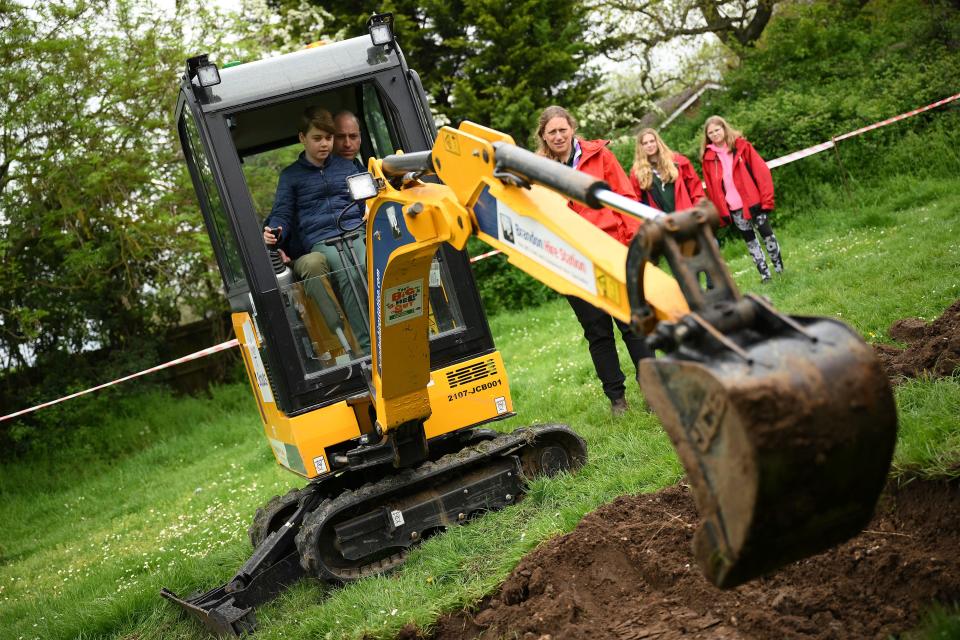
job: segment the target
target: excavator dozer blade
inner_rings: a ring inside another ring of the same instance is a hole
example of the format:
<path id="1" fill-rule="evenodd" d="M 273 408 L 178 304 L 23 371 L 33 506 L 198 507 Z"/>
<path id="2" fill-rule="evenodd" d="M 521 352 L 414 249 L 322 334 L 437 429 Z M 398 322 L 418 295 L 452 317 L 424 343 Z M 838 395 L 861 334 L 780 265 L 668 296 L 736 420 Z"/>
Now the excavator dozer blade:
<path id="1" fill-rule="evenodd" d="M 296 549 L 292 547 L 292 535 L 282 531 L 277 534 L 271 534 L 257 549 L 238 574 L 230 582 L 206 592 L 183 598 L 165 588 L 161 588 L 161 596 L 179 606 L 185 612 L 195 617 L 217 638 L 237 637 L 253 632 L 257 625 L 254 607 L 268 601 L 304 575 Z"/>
<path id="2" fill-rule="evenodd" d="M 180 606 L 183 610 L 197 618 L 211 634 L 219 638 L 228 637 L 238 637 L 246 633 L 251 633 L 256 627 L 256 619 L 251 607 L 243 608 L 236 607 L 234 601 L 222 586 L 209 592 L 188 598 L 181 598 L 171 591 L 165 588 L 161 588 L 161 596 Z"/>
<path id="3" fill-rule="evenodd" d="M 787 331 L 758 341 L 727 336 L 741 346 L 704 354 L 678 352 L 664 357 L 640 362 L 640 382 L 644 395 L 663 422 L 687 474 L 701 518 L 692 546 L 704 575 L 717 587 L 732 587 L 798 559 L 812 555 L 854 536 L 867 524 L 886 479 L 896 437 L 896 414 L 890 385 L 872 349 L 849 327 L 831 319 L 790 317 L 802 331 Z"/>

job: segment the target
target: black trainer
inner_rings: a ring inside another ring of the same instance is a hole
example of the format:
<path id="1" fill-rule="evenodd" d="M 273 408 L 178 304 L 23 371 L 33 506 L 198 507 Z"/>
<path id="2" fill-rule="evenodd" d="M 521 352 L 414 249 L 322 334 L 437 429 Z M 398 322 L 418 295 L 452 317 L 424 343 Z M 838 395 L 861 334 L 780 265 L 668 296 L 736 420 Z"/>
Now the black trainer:
<path id="1" fill-rule="evenodd" d="M 624 396 L 619 398 L 611 401 L 611 410 L 613 417 L 619 417 L 625 414 L 628 409 L 628 405 Z"/>

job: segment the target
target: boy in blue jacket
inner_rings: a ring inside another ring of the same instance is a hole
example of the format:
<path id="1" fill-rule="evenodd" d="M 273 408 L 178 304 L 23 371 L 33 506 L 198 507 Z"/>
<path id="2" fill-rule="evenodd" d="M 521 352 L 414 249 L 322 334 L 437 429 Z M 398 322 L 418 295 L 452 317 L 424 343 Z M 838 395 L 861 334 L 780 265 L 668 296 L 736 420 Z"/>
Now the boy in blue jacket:
<path id="1" fill-rule="evenodd" d="M 363 352 L 370 353 L 369 332 L 361 312 L 360 303 L 350 285 L 345 265 L 336 247 L 326 245 L 324 241 L 342 234 L 336 219 L 343 212 L 340 223 L 349 230 L 362 220 L 363 210 L 360 206 L 347 207 L 353 203 L 346 185 L 346 177 L 358 172 L 353 163 L 333 153 L 335 126 L 333 118 L 327 110 L 314 106 L 304 110 L 299 129 L 299 139 L 304 148 L 298 159 L 281 172 L 272 210 L 264 224 L 264 242 L 273 247 L 287 234 L 291 245 L 297 243 L 309 251 L 294 260 L 294 271 L 305 281 L 304 288 L 319 305 L 329 325 L 332 305 L 321 278 L 332 274 L 339 289 L 347 318 Z M 354 253 L 359 257 L 361 269 L 365 269 L 365 246 L 360 238 L 352 239 Z"/>

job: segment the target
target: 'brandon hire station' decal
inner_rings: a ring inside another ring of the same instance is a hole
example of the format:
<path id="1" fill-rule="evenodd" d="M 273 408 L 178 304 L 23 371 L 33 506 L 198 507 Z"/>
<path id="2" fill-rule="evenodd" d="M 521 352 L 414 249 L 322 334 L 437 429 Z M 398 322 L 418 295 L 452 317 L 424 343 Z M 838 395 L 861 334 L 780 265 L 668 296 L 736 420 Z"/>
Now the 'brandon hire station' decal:
<path id="1" fill-rule="evenodd" d="M 593 263 L 584 255 L 536 220 L 519 214 L 498 199 L 497 203 L 498 223 L 498 239 L 502 242 L 513 244 L 520 253 L 596 296 L 597 290 Z"/>

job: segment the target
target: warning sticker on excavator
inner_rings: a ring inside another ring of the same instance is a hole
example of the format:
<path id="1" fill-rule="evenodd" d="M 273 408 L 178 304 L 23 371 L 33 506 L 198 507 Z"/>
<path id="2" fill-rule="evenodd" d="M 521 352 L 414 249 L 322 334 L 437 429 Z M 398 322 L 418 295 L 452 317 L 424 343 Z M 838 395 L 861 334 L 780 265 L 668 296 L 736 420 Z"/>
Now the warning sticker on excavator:
<path id="1" fill-rule="evenodd" d="M 416 280 L 383 290 L 384 322 L 385 326 L 391 326 L 423 315 L 423 280 Z"/>
<path id="2" fill-rule="evenodd" d="M 620 284 L 606 272 L 599 268 L 596 268 L 596 278 L 597 288 L 600 295 L 610 300 L 616 304 L 620 304 Z"/>
<path id="3" fill-rule="evenodd" d="M 454 155 L 461 155 L 459 140 L 456 134 L 445 131 L 443 133 L 443 144 L 445 150 Z"/>
<path id="4" fill-rule="evenodd" d="M 597 282 L 594 276 L 594 265 L 592 261 L 538 221 L 513 211 L 509 206 L 498 200 L 497 204 L 498 224 L 498 239 L 502 242 L 512 244 L 519 252 L 577 286 L 597 296 Z"/>
<path id="5" fill-rule="evenodd" d="M 322 456 L 318 456 L 313 459 L 314 464 L 317 474 L 323 474 L 327 472 L 327 466 L 325 458 Z"/>
<path id="6" fill-rule="evenodd" d="M 279 463 L 285 467 L 290 467 L 290 463 L 288 458 L 285 444 L 277 439 L 269 438 L 271 446 Z"/>
<path id="7" fill-rule="evenodd" d="M 244 347 L 247 351 L 254 373 L 256 380 L 263 402 L 273 403 L 274 399 L 268 377 L 260 355 L 256 339 L 250 322 L 246 321 L 243 325 L 244 341 Z"/>

